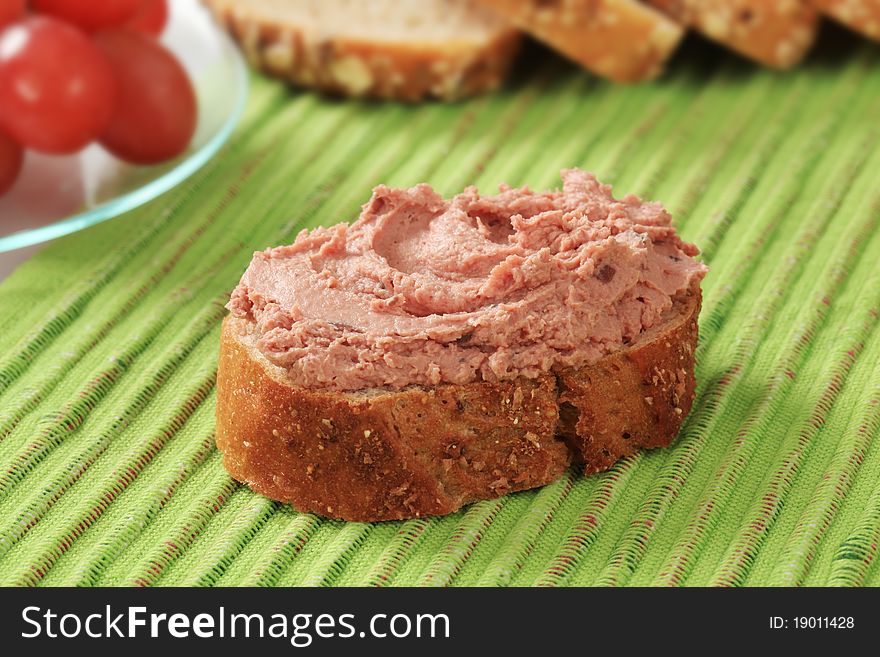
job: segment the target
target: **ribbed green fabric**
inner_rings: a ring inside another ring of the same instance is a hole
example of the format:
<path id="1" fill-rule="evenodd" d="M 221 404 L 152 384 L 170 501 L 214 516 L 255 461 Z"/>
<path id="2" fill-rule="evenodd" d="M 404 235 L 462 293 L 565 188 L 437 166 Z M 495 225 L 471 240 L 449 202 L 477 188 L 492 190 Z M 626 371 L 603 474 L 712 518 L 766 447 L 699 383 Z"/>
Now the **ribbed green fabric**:
<path id="1" fill-rule="evenodd" d="M 233 140 L 203 171 L 174 191 L 129 215 L 54 243 L 0 285 L 0 585 L 880 585 L 880 329 L 880 51 L 865 44 L 836 55 L 820 50 L 807 65 L 783 76 L 689 46 L 661 82 L 631 87 L 607 85 L 558 62 L 532 66 L 502 92 L 459 104 L 406 106 L 325 100 L 255 79 L 248 113 Z M 573 471 L 555 485 L 473 505 L 451 517 L 369 525 L 325 520 L 257 496 L 227 477 L 213 443 L 214 381 L 222 306 L 255 249 L 290 241 L 302 227 L 353 219 L 375 184 L 409 185 L 426 180 L 448 195 L 473 182 L 486 192 L 503 182 L 540 188 L 557 185 L 560 167 L 592 169 L 620 194 L 632 191 L 667 203 L 686 238 L 699 243 L 712 270 L 704 285 L 696 403 L 674 447 L 626 459 L 606 474 L 584 478 Z"/>

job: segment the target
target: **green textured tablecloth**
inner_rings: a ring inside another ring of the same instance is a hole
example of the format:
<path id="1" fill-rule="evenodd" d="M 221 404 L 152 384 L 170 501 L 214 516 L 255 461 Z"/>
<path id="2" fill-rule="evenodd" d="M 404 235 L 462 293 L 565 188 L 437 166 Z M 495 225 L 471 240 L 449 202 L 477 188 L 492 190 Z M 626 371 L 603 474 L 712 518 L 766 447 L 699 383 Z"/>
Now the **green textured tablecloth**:
<path id="1" fill-rule="evenodd" d="M 246 118 L 227 148 L 185 185 L 129 215 L 54 243 L 0 285 L 0 584 L 161 585 L 707 585 L 879 584 L 876 550 L 880 536 L 880 230 L 880 50 L 852 39 L 837 55 L 827 47 L 792 74 L 773 74 L 691 45 L 661 82 L 633 87 L 610 86 L 553 61 L 531 66 L 504 91 L 461 104 L 407 106 L 330 101 L 255 79 Z M 674 447 L 626 460 L 604 475 L 582 478 L 574 472 L 549 487 L 478 504 L 450 517 L 370 525 L 323 520 L 257 496 L 227 477 L 213 444 L 214 381 L 222 306 L 254 250 L 290 241 L 302 227 L 353 219 L 375 183 L 407 185 L 426 180 L 448 195 L 473 182 L 490 193 L 501 181 L 541 188 L 558 185 L 558 170 L 569 165 L 595 171 L 620 194 L 632 191 L 668 204 L 686 238 L 699 244 L 713 270 L 705 281 L 698 368 L 698 399 Z"/>

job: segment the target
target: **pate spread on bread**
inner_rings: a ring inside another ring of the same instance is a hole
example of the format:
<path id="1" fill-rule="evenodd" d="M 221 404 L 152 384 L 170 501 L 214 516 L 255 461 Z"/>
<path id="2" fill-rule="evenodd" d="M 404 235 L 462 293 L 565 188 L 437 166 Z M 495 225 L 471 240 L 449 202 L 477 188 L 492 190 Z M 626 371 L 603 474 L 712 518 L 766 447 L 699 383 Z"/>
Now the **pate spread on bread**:
<path id="1" fill-rule="evenodd" d="M 497 196 L 481 196 L 473 187 L 447 201 L 425 184 L 408 189 L 376 188 L 357 222 L 301 232 L 293 244 L 257 252 L 228 303 L 218 381 L 218 443 L 232 474 L 258 491 L 310 511 L 353 520 L 376 520 L 448 513 L 469 502 L 543 484 L 558 478 L 573 460 L 592 473 L 639 449 L 670 443 L 691 405 L 699 284 L 707 268 L 693 258 L 698 250 L 678 237 L 664 208 L 631 196 L 615 200 L 610 189 L 582 170 L 567 170 L 562 191 L 541 192 L 503 187 Z"/>
<path id="2" fill-rule="evenodd" d="M 293 244 L 256 253 L 227 306 L 236 317 L 253 321 L 260 333 L 257 346 L 272 363 L 285 368 L 299 385 L 340 390 L 510 380 L 520 376 L 532 377 L 560 366 L 580 367 L 620 348 L 656 323 L 672 305 L 672 298 L 701 277 L 705 267 L 691 258 L 697 251 L 677 237 L 667 212 L 658 204 L 644 204 L 632 196 L 617 200 L 589 174 L 575 170 L 563 172 L 563 191 L 537 194 L 524 189 L 503 189 L 499 195 L 483 198 L 473 187 L 447 201 L 425 184 L 408 189 L 376 188 L 357 222 L 302 232 Z"/>

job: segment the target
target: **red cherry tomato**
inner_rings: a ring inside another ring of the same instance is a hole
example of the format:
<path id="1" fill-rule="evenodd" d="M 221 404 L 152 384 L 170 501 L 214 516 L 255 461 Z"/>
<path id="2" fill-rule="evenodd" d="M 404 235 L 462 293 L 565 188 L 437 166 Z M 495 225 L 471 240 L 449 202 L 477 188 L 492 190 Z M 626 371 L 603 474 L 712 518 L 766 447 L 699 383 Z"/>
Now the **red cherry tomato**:
<path id="1" fill-rule="evenodd" d="M 91 32 L 101 29 L 122 25 L 134 15 L 140 7 L 143 0 L 31 0 L 31 7 L 36 12 L 49 15 L 74 24 L 82 29 Z"/>
<path id="2" fill-rule="evenodd" d="M 22 17 L 25 13 L 27 0 L 0 0 L 0 30 L 2 30 L 5 26 L 14 22 Z"/>
<path id="3" fill-rule="evenodd" d="M 136 30 L 155 37 L 160 36 L 166 26 L 168 17 L 168 9 L 166 0 L 145 0 L 133 17 L 126 23 L 126 27 Z"/>
<path id="4" fill-rule="evenodd" d="M 98 136 L 108 124 L 114 108 L 115 86 L 112 69 L 106 59 L 82 32 L 73 27 L 48 17 L 33 16 L 9 27 L 0 34 L 0 125 L 17 141 L 25 146 L 48 153 L 71 153 L 80 149 Z"/>
<path id="5" fill-rule="evenodd" d="M 0 129 L 0 196 L 6 193 L 12 186 L 16 180 L 21 170 L 23 158 L 23 151 L 22 147 L 4 132 Z"/>
<path id="6" fill-rule="evenodd" d="M 113 68 L 118 90 L 116 111 L 100 138 L 100 143 L 112 153 L 123 160 L 140 164 L 154 164 L 179 155 L 186 149 L 195 131 L 197 108 L 195 93 L 186 72 L 176 58 L 155 40 L 141 33 L 126 29 L 101 32 L 95 36 L 95 43 L 105 55 Z"/>

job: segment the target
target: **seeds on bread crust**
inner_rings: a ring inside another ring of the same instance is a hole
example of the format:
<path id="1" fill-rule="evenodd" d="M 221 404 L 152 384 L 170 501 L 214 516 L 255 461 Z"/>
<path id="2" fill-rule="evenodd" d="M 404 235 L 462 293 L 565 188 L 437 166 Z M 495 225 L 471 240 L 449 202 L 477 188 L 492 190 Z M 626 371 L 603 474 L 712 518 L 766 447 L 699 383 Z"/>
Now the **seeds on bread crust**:
<path id="1" fill-rule="evenodd" d="M 219 21 L 239 43 L 249 61 L 255 68 L 298 85 L 312 87 L 336 94 L 414 101 L 429 97 L 454 100 L 493 89 L 501 84 L 519 48 L 521 38 L 518 31 L 469 0 L 412 0 L 402 3 L 351 3 L 344 0 L 326 0 L 279 5 L 275 0 L 205 0 Z M 435 34 L 406 33 L 407 21 L 416 20 L 422 12 L 429 17 L 432 11 L 445 16 L 446 23 L 438 22 Z M 377 22 L 376 8 L 387 5 L 387 30 L 354 29 L 358 21 Z"/>
<path id="2" fill-rule="evenodd" d="M 710 38 L 727 46 L 743 55 L 773 68 L 788 69 L 801 61 L 815 40 L 818 26 L 818 14 L 807 0 L 646 0 L 651 4 L 683 24 L 695 28 Z"/>

